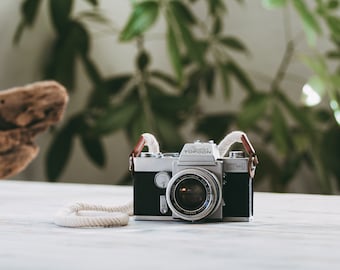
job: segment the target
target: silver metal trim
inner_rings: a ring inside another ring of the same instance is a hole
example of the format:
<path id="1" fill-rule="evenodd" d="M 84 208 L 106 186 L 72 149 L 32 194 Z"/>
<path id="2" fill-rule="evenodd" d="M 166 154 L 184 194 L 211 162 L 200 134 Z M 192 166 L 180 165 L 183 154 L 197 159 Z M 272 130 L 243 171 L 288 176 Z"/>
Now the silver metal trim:
<path id="1" fill-rule="evenodd" d="M 245 153 L 242 151 L 230 151 L 229 154 L 229 158 L 245 158 Z"/>
<path id="2" fill-rule="evenodd" d="M 134 218 L 137 221 L 172 221 L 175 220 L 171 217 L 173 216 L 147 216 L 139 215 L 135 215 Z"/>
<path id="3" fill-rule="evenodd" d="M 220 159 L 223 161 L 223 171 L 228 173 L 247 172 L 248 172 L 248 162 L 249 158 L 231 158 L 227 157 L 227 158 Z"/>
<path id="4" fill-rule="evenodd" d="M 184 221 L 180 219 L 176 219 L 171 216 L 149 216 L 139 215 L 135 215 L 134 218 L 137 221 Z M 250 222 L 254 220 L 253 216 L 249 217 L 225 217 L 221 220 L 217 220 L 217 221 L 222 222 Z M 212 221 L 214 220 L 206 219 L 207 222 Z"/>
<path id="5" fill-rule="evenodd" d="M 178 157 L 158 157 L 160 158 L 154 157 L 150 157 L 146 158 L 140 157 L 135 157 L 134 159 L 133 157 L 134 171 L 137 172 L 152 172 L 163 171 L 167 171 L 171 172 L 172 170 L 172 165 L 173 161 L 178 160 Z"/>

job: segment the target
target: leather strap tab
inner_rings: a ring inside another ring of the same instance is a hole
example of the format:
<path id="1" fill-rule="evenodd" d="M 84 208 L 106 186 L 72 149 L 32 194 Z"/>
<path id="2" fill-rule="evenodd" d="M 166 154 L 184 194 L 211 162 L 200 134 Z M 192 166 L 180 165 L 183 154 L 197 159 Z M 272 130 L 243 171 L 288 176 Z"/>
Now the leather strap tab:
<path id="1" fill-rule="evenodd" d="M 145 140 L 143 136 L 140 136 L 139 140 L 138 141 L 130 155 L 130 156 L 135 157 L 136 157 L 140 155 L 145 145 Z"/>

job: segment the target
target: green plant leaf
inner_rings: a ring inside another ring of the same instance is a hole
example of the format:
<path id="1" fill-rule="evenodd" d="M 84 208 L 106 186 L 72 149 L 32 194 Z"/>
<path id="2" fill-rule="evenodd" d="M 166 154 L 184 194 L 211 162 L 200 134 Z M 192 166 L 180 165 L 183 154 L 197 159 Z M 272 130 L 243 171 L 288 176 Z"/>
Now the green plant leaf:
<path id="1" fill-rule="evenodd" d="M 340 135 L 340 126 L 338 125 L 334 125 L 329 129 L 323 133 L 321 145 L 323 146 L 320 149 L 321 153 L 320 154 L 323 158 L 322 160 L 325 167 L 326 168 L 334 175 L 337 181 L 338 187 L 340 190 L 340 173 L 339 158 L 340 140 L 339 141 Z"/>
<path id="2" fill-rule="evenodd" d="M 321 29 L 318 23 L 318 22 L 314 16 L 309 10 L 306 4 L 301 0 L 294 0 L 292 2 L 302 21 L 305 32 L 310 45 L 315 45 L 315 43 L 316 35 L 321 33 Z"/>
<path id="3" fill-rule="evenodd" d="M 68 37 L 72 43 L 72 45 L 79 54 L 84 55 L 88 55 L 90 48 L 90 39 L 88 31 L 85 28 L 81 23 L 76 22 L 72 22 L 68 27 L 70 27 L 70 31 L 68 33 Z"/>
<path id="4" fill-rule="evenodd" d="M 205 88 L 206 93 L 210 96 L 212 96 L 214 92 L 214 87 L 215 71 L 214 67 L 210 66 L 208 66 L 208 67 L 204 69 L 203 74 L 202 80 L 204 88 Z"/>
<path id="5" fill-rule="evenodd" d="M 74 120 L 70 120 L 63 128 L 56 133 L 47 151 L 46 166 L 47 171 L 46 171 L 48 179 L 51 181 L 56 181 L 60 176 L 69 160 L 72 151 L 73 143 L 73 139 L 76 133 L 74 124 Z"/>
<path id="6" fill-rule="evenodd" d="M 277 101 L 280 102 L 287 111 L 296 122 L 303 127 L 306 132 L 306 135 L 310 136 L 313 138 L 315 134 L 314 124 L 313 123 L 309 117 L 308 113 L 305 112 L 300 108 L 289 100 L 282 92 L 278 91 L 276 93 L 277 97 Z"/>
<path id="7" fill-rule="evenodd" d="M 98 136 L 103 136 L 111 133 L 115 131 L 126 127 L 132 120 L 134 116 L 138 113 L 139 107 L 135 102 L 126 103 L 126 102 L 120 105 L 109 107 L 102 115 L 98 116 L 92 128 L 94 134 Z"/>
<path id="8" fill-rule="evenodd" d="M 328 15 L 326 18 L 327 23 L 331 31 L 332 33 L 333 31 L 334 36 L 339 36 L 340 34 L 340 18 L 338 16 L 334 16 Z"/>
<path id="9" fill-rule="evenodd" d="M 102 83 L 102 80 L 101 75 L 97 67 L 93 61 L 87 56 L 83 56 L 82 59 L 86 70 L 89 78 L 90 78 L 94 85 L 97 85 Z"/>
<path id="10" fill-rule="evenodd" d="M 234 114 L 230 113 L 220 113 L 216 114 L 209 114 L 198 120 L 195 130 L 196 132 L 201 133 L 205 135 L 210 139 L 212 139 L 218 142 L 222 140 L 231 128 L 236 121 L 236 117 Z"/>
<path id="11" fill-rule="evenodd" d="M 282 113 L 279 109 L 277 105 L 274 105 L 271 117 L 272 121 L 272 134 L 274 141 L 275 144 L 277 148 L 281 153 L 285 153 L 289 150 L 288 145 L 289 134 L 288 133 L 288 127 L 286 123 L 286 121 Z"/>
<path id="12" fill-rule="evenodd" d="M 332 84 L 334 88 L 334 89 L 338 89 L 334 91 L 336 91 L 339 90 L 340 86 L 340 73 L 338 74 L 332 75 L 329 77 L 331 85 Z M 338 91 L 338 94 L 340 94 L 340 91 Z"/>
<path id="13" fill-rule="evenodd" d="M 227 99 L 230 98 L 231 87 L 230 87 L 229 70 L 225 65 L 219 65 L 219 71 L 224 95 Z"/>
<path id="14" fill-rule="evenodd" d="M 339 5 L 339 0 L 329 0 L 327 5 L 328 9 L 336 9 L 338 8 L 340 4 Z"/>
<path id="15" fill-rule="evenodd" d="M 192 102 L 197 105 L 199 100 L 200 94 L 200 90 L 201 90 L 200 86 L 201 78 L 201 71 L 198 67 L 198 69 L 194 69 L 187 75 L 188 77 L 187 84 L 185 85 L 183 90 L 181 94 Z"/>
<path id="16" fill-rule="evenodd" d="M 320 124 L 324 123 L 328 123 L 332 118 L 332 117 L 329 110 L 323 109 L 319 109 L 315 111 L 314 112 L 315 116 L 315 120 L 319 122 Z"/>
<path id="17" fill-rule="evenodd" d="M 280 8 L 286 6 L 287 2 L 287 0 L 262 0 L 262 4 L 265 8 L 269 9 Z"/>
<path id="18" fill-rule="evenodd" d="M 73 47 L 69 45 L 67 41 L 60 39 L 58 39 L 55 44 L 53 50 L 51 54 L 52 59 L 48 59 L 47 65 L 44 71 L 45 72 L 44 77 L 46 79 L 53 79 L 63 84 L 70 91 L 74 89 L 75 77 L 75 65 L 76 53 Z"/>
<path id="19" fill-rule="evenodd" d="M 195 61 L 201 65 L 204 65 L 204 60 L 201 49 L 203 49 L 198 45 L 199 41 L 194 37 L 193 32 L 189 30 L 189 25 L 186 19 L 180 16 L 175 15 L 179 13 L 178 9 L 178 5 L 176 3 L 179 1 L 171 1 L 169 4 L 169 14 L 167 15 L 168 21 L 173 23 L 174 24 L 176 23 L 177 28 L 180 34 L 181 39 L 183 43 L 185 46 L 187 55 L 194 61 Z M 175 33 L 171 34 L 175 36 Z M 175 41 L 176 43 L 176 39 L 172 39 Z"/>
<path id="20" fill-rule="evenodd" d="M 88 136 L 85 134 L 81 134 L 81 139 L 82 145 L 87 155 L 91 161 L 99 167 L 104 167 L 106 162 L 106 159 L 104 147 L 101 141 L 98 137 Z"/>
<path id="21" fill-rule="evenodd" d="M 220 13 L 221 14 L 225 13 L 227 10 L 226 6 L 223 0 L 210 0 L 208 1 L 209 9 L 209 13 L 214 16 Z"/>
<path id="22" fill-rule="evenodd" d="M 150 72 L 150 75 L 155 78 L 164 82 L 170 86 L 174 88 L 178 88 L 178 83 L 171 75 L 167 74 L 160 70 L 155 70 Z"/>
<path id="23" fill-rule="evenodd" d="M 197 23 L 197 21 L 195 17 L 191 11 L 185 4 L 180 1 L 174 0 L 176 1 L 170 1 L 169 4 L 170 5 L 175 17 L 175 19 L 179 19 L 184 21 L 183 22 L 189 25 L 192 25 Z"/>
<path id="24" fill-rule="evenodd" d="M 287 187 L 290 182 L 294 179 L 294 177 L 298 172 L 301 166 L 303 160 L 303 156 L 295 153 L 290 152 L 292 155 L 289 156 L 289 158 L 286 158 L 285 161 L 282 166 L 284 169 L 280 175 L 279 180 L 279 181 L 283 187 Z"/>
<path id="25" fill-rule="evenodd" d="M 105 88 L 107 88 L 110 95 L 115 95 L 120 93 L 133 78 L 133 75 L 131 74 L 120 74 L 122 75 L 114 76 L 116 77 L 106 79 L 104 83 Z"/>
<path id="26" fill-rule="evenodd" d="M 21 21 L 18 25 L 15 31 L 12 42 L 15 45 L 17 45 L 20 41 L 22 34 L 25 28 L 25 24 L 24 21 Z"/>
<path id="27" fill-rule="evenodd" d="M 21 11 L 23 18 L 24 21 L 26 25 L 32 26 L 36 18 L 37 13 L 41 3 L 41 0 L 26 0 L 22 3 L 21 7 Z"/>
<path id="28" fill-rule="evenodd" d="M 128 20 L 128 21 L 120 35 L 120 41 L 128 41 L 142 34 L 147 30 L 154 24 L 157 19 L 159 11 L 159 3 L 156 1 L 142 1 L 144 2 L 137 3 L 133 6 L 133 10 Z"/>
<path id="29" fill-rule="evenodd" d="M 234 75 L 234 76 L 241 86 L 250 94 L 254 93 L 255 91 L 255 89 L 251 81 L 248 76 L 235 62 L 229 61 L 225 66 L 225 67 L 229 72 L 229 74 Z"/>
<path id="30" fill-rule="evenodd" d="M 330 59 L 339 60 L 340 58 L 340 51 L 334 51 L 336 50 L 327 52 L 327 57 Z"/>
<path id="31" fill-rule="evenodd" d="M 271 186 L 271 190 L 276 191 L 282 191 L 282 187 L 279 186 L 278 179 L 278 175 L 281 175 L 282 169 L 282 168 L 278 163 L 276 159 L 272 154 L 268 152 L 268 148 L 266 146 L 265 149 L 261 148 L 256 148 L 256 152 L 260 160 L 260 162 L 256 168 L 256 172 L 254 184 L 261 183 L 267 177 L 269 177 L 270 182 Z"/>
<path id="32" fill-rule="evenodd" d="M 130 124 L 125 129 L 128 136 L 131 142 L 137 142 L 140 137 L 142 133 L 147 132 L 151 132 L 151 131 L 145 117 L 145 114 L 141 113 L 139 114 L 138 114 L 134 117 L 133 118 Z"/>
<path id="33" fill-rule="evenodd" d="M 170 119 L 174 122 L 178 122 L 180 120 L 177 116 L 191 111 L 192 107 L 194 104 L 193 100 L 188 97 L 183 95 L 179 96 L 171 95 L 167 94 L 165 90 L 164 92 L 158 85 L 156 85 L 149 82 L 146 85 L 148 92 L 148 94 L 153 111 L 155 115 L 159 114 Z"/>
<path id="34" fill-rule="evenodd" d="M 157 114 L 156 113 L 155 117 L 157 128 L 160 140 L 162 146 L 165 151 L 174 152 L 179 150 L 183 145 L 183 140 L 181 139 L 181 135 L 179 134 L 177 125 L 170 119 Z"/>
<path id="35" fill-rule="evenodd" d="M 238 117 L 238 124 L 241 128 L 246 130 L 255 125 L 265 114 L 267 110 L 268 105 L 270 101 L 269 96 L 266 94 L 253 94 L 246 99 L 242 107 Z"/>
<path id="36" fill-rule="evenodd" d="M 17 27 L 13 38 L 13 42 L 14 44 L 18 44 L 22 35 L 23 31 L 26 26 L 32 26 L 37 16 L 38 10 L 40 6 L 41 2 L 41 0 L 26 0 L 22 2 L 21 7 L 21 11 L 22 19 L 20 23 L 19 23 Z"/>
<path id="37" fill-rule="evenodd" d="M 182 81 L 183 75 L 183 69 L 182 64 L 180 51 L 178 41 L 176 37 L 175 33 L 172 27 L 169 26 L 167 32 L 167 46 L 168 52 L 172 66 L 175 72 L 178 79 L 178 81 Z"/>
<path id="38" fill-rule="evenodd" d="M 289 147 L 292 149 L 294 149 L 294 151 L 295 155 L 306 154 L 310 149 L 310 138 L 307 136 L 306 136 L 304 128 L 299 126 L 295 126 L 297 127 L 291 127 L 290 129 L 287 133 L 290 138 L 290 143 L 293 144 Z M 313 120 L 315 119 L 313 114 Z"/>
<path id="39" fill-rule="evenodd" d="M 307 56 L 302 56 L 301 59 L 309 68 L 321 77 L 324 78 L 328 76 L 328 68 L 324 58 L 323 58 L 319 56 L 315 57 Z"/>
<path id="40" fill-rule="evenodd" d="M 72 0 L 49 0 L 50 2 L 50 12 L 53 26 L 54 26 L 56 30 L 60 33 L 67 31 L 68 31 L 67 25 L 69 24 L 74 1 Z"/>
<path id="41" fill-rule="evenodd" d="M 214 20 L 212 29 L 212 33 L 215 35 L 217 35 L 222 32 L 223 28 L 223 26 L 222 19 L 220 17 L 217 17 L 213 18 Z"/>
<path id="42" fill-rule="evenodd" d="M 207 53 L 207 51 L 209 48 L 209 42 L 206 40 L 199 40 L 195 41 L 198 43 L 196 45 L 200 52 L 202 56 L 202 59 L 204 59 L 204 57 Z"/>
<path id="43" fill-rule="evenodd" d="M 96 84 L 88 99 L 87 107 L 93 107 L 103 109 L 109 106 L 112 98 L 116 95 L 119 95 L 123 91 L 129 89 L 125 89 L 133 77 L 133 75 L 129 74 L 122 74 L 111 78 L 107 78 Z"/>
<path id="44" fill-rule="evenodd" d="M 85 28 L 80 23 L 76 22 L 71 22 L 68 26 L 67 30 L 64 34 L 59 36 L 55 43 L 53 48 L 52 57 L 47 63 L 45 70 L 45 79 L 54 79 L 60 82 L 64 85 L 70 90 L 74 89 L 75 77 L 75 62 L 77 55 L 81 55 L 84 58 L 88 53 L 90 44 L 89 43 L 89 37 L 87 32 Z"/>
<path id="45" fill-rule="evenodd" d="M 85 0 L 85 2 L 89 2 L 88 3 L 94 6 L 98 6 L 98 0 Z"/>
<path id="46" fill-rule="evenodd" d="M 190 58 L 198 63 L 202 66 L 204 66 L 204 56 L 202 53 L 202 47 L 198 46 L 200 43 L 194 38 L 192 33 L 184 24 L 180 24 L 179 27 L 181 34 L 183 42 L 186 48 L 186 51 Z"/>
<path id="47" fill-rule="evenodd" d="M 228 36 L 226 37 L 221 37 L 219 40 L 222 44 L 231 49 L 238 50 L 236 51 L 246 52 L 248 51 L 246 47 L 241 41 L 234 37 Z"/>
<path id="48" fill-rule="evenodd" d="M 95 22 L 97 23 L 106 25 L 111 23 L 110 19 L 100 12 L 99 10 L 95 9 L 93 10 L 88 10 L 80 12 L 79 12 L 77 17 L 78 17 L 83 20 Z"/>

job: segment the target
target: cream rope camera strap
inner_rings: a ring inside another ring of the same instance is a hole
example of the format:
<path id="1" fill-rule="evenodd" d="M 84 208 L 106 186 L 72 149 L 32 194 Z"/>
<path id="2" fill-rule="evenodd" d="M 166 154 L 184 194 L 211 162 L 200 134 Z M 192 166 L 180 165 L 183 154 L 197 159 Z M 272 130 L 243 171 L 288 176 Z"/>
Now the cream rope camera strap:
<path id="1" fill-rule="evenodd" d="M 128 224 L 129 220 L 129 216 L 133 216 L 133 202 L 132 202 L 117 206 L 109 206 L 95 205 L 84 203 L 77 203 L 62 210 L 57 213 L 54 218 L 54 224 L 65 227 L 104 227 L 123 226 Z M 222 140 L 218 146 L 218 148 L 221 157 L 224 157 L 231 145 L 237 142 L 242 142 L 251 159 L 250 160 L 256 167 L 257 160 L 255 152 L 246 135 L 246 134 L 240 131 L 235 131 L 230 133 Z M 149 133 L 143 133 L 132 152 L 131 157 L 139 156 L 144 146 L 148 146 L 148 151 L 154 153 L 159 153 L 159 144 L 155 137 Z M 251 169 L 249 167 L 249 173 L 251 173 Z"/>
<path id="2" fill-rule="evenodd" d="M 58 212 L 54 218 L 54 223 L 57 225 L 67 227 L 102 227 L 123 226 L 128 224 L 129 218 L 133 213 L 133 204 L 134 203 L 130 202 L 124 205 L 108 207 L 109 206 L 96 205 L 92 205 L 84 203 L 77 203 L 72 205 L 65 209 Z"/>
<path id="3" fill-rule="evenodd" d="M 132 201 L 125 204 L 118 206 L 111 206 L 95 205 L 84 203 L 77 203 L 59 211 L 54 218 L 54 224 L 65 227 L 103 227 L 124 226 L 128 224 L 129 220 L 129 216 L 133 215 L 133 203 Z M 159 145 L 157 140 L 152 134 L 148 133 L 141 134 L 141 136 L 134 150 L 135 151 L 141 152 L 144 146 L 148 147 L 149 152 L 159 153 Z"/>

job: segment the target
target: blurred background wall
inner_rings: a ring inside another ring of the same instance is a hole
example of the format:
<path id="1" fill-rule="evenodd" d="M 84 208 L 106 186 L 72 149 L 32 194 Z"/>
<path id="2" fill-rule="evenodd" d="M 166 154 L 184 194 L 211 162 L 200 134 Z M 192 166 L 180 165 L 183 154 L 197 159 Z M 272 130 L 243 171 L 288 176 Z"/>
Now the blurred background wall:
<path id="1" fill-rule="evenodd" d="M 2 0 L 0 4 L 0 32 L 1 36 L 0 57 L 0 89 L 3 89 L 36 81 L 41 78 L 41 67 L 46 56 L 49 52 L 49 45 L 54 37 L 51 24 L 47 14 L 46 3 L 41 7 L 38 18 L 33 28 L 25 31 L 19 45 L 13 47 L 12 38 L 20 18 L 20 0 Z M 225 31 L 238 36 L 251 48 L 249 57 L 239 56 L 237 58 L 241 65 L 249 72 L 259 88 L 266 83 L 266 75 L 273 76 L 277 69 L 280 58 L 272 56 L 283 54 L 285 45 L 284 32 L 282 20 L 282 10 L 265 11 L 259 1 L 246 1 L 246 5 L 240 5 L 233 1 L 228 1 L 229 13 L 226 20 Z M 128 162 L 128 155 L 131 148 L 122 131 L 104 139 L 108 155 L 108 161 L 105 169 L 98 169 L 81 152 L 78 140 L 70 161 L 60 181 L 65 182 L 76 182 L 113 184 L 127 172 Z M 117 35 L 99 35 L 94 40 L 91 53 L 101 72 L 105 75 L 133 70 L 136 50 L 135 46 L 130 43 L 125 44 L 117 43 Z M 38 138 L 41 151 L 37 159 L 20 175 L 14 178 L 45 181 L 44 164 L 46 149 L 52 137 L 48 132 Z M 152 58 L 152 66 L 171 69 L 166 56 L 166 46 L 162 36 L 164 24 L 160 21 L 151 31 L 160 36 L 146 41 L 146 47 L 158 56 Z M 124 24 L 131 9 L 129 1 L 123 0 L 112 1 L 108 0 L 101 0 L 100 5 L 108 16 L 121 28 Z M 71 96 L 67 114 L 71 114 L 83 107 L 90 85 L 80 66 L 78 72 L 76 91 Z M 209 112 L 222 111 L 227 105 L 233 110 L 238 110 L 238 105 L 242 97 L 242 91 L 233 91 L 232 101 L 226 104 L 218 93 L 213 99 L 203 96 L 201 100 L 204 110 Z M 300 62 L 292 61 L 290 72 L 301 78 L 284 86 L 289 90 L 289 95 L 295 99 L 299 99 L 304 80 L 310 73 Z M 293 181 L 288 190 L 295 191 L 306 190 L 311 192 L 315 191 L 315 184 L 308 181 L 308 169 L 303 174 L 304 182 Z M 184 131 L 186 140 L 193 140 L 196 136 L 188 126 Z M 257 189 L 262 190 L 268 189 L 264 183 Z M 292 24 L 297 20 L 293 15 Z M 80 11 L 84 6 L 77 6 Z"/>

